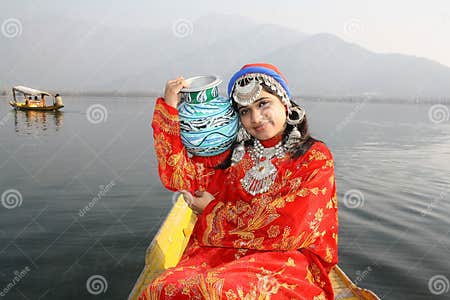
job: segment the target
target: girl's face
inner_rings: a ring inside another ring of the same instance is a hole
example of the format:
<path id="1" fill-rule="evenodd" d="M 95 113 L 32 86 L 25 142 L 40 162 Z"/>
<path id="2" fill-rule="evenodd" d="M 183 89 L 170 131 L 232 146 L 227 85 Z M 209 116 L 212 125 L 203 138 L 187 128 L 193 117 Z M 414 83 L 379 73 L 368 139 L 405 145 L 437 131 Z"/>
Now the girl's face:
<path id="1" fill-rule="evenodd" d="M 284 105 L 278 97 L 263 90 L 261 93 L 260 98 L 251 104 L 246 106 L 238 106 L 239 115 L 242 124 L 248 133 L 259 140 L 267 140 L 283 132 L 286 126 L 286 109 Z"/>

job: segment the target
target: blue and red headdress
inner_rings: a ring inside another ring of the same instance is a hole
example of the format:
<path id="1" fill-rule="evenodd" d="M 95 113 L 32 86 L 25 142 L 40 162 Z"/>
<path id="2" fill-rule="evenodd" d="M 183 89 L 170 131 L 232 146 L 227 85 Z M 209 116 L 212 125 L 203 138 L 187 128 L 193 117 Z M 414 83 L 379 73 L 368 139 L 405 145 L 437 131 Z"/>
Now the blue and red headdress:
<path id="1" fill-rule="evenodd" d="M 245 65 L 237 72 L 231 78 L 228 85 L 228 94 L 229 98 L 234 100 L 237 103 L 244 106 L 249 105 L 259 98 L 262 88 L 262 83 L 268 87 L 280 97 L 282 101 L 289 109 L 291 94 L 289 90 L 286 78 L 276 66 L 264 63 L 256 63 L 254 64 L 249 64 Z"/>

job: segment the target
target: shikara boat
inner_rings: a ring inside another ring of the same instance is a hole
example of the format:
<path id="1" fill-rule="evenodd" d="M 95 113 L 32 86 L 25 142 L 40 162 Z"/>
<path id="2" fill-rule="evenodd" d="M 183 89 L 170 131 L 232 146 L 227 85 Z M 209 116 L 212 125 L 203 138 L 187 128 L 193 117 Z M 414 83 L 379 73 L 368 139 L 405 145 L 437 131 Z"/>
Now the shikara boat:
<path id="1" fill-rule="evenodd" d="M 64 107 L 61 97 L 57 94 L 54 96 L 50 93 L 23 86 L 16 86 L 12 88 L 14 101 L 9 102 L 12 107 L 17 110 L 22 110 L 45 111 L 56 111 L 63 107 Z M 53 97 L 53 105 L 44 105 L 46 95 L 48 97 Z M 23 97 L 23 101 L 18 101 L 21 94 Z M 33 96 L 34 97 L 40 100 L 33 100 Z"/>
<path id="2" fill-rule="evenodd" d="M 128 298 L 130 300 L 137 300 L 144 289 L 155 278 L 168 268 L 176 266 L 181 257 L 188 242 L 197 218 L 190 208 L 186 204 L 182 197 L 183 196 L 179 196 L 176 203 L 171 210 L 151 243 L 147 249 L 145 257 L 145 265 L 132 290 Z M 330 276 L 335 294 L 335 300 L 355 300 L 359 299 L 368 300 L 380 300 L 372 291 L 357 287 L 343 271 L 339 266 L 335 266 L 330 272 Z"/>

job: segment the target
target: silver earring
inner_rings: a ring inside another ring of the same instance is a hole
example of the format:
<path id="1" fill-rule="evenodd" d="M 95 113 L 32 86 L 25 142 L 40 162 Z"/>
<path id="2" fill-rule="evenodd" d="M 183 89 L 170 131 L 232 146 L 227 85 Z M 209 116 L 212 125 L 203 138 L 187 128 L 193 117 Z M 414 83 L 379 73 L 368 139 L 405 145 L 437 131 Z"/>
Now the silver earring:
<path id="1" fill-rule="evenodd" d="M 303 120 L 305 116 L 305 112 L 303 108 L 299 107 L 291 107 L 288 114 L 286 122 L 290 125 L 294 127 L 293 128 L 290 133 L 288 139 L 286 143 L 286 147 L 291 150 L 292 149 L 301 141 L 302 137 L 302 136 L 300 132 L 297 127 L 297 125 L 301 123 Z"/>
<path id="2" fill-rule="evenodd" d="M 251 139 L 251 136 L 244 127 L 240 123 L 240 128 L 238 132 L 236 141 L 240 144 L 234 148 L 232 154 L 231 161 L 232 159 L 232 164 L 235 164 L 242 160 L 245 154 L 245 142 Z"/>
<path id="3" fill-rule="evenodd" d="M 236 141 L 239 142 L 243 142 L 247 141 L 251 139 L 251 136 L 244 127 L 240 123 L 240 128 L 238 132 Z"/>
<path id="4" fill-rule="evenodd" d="M 295 126 L 301 123 L 303 120 L 305 116 L 305 110 L 302 108 L 298 106 L 294 107 L 290 107 L 289 109 L 289 113 L 286 120 L 289 125 Z"/>

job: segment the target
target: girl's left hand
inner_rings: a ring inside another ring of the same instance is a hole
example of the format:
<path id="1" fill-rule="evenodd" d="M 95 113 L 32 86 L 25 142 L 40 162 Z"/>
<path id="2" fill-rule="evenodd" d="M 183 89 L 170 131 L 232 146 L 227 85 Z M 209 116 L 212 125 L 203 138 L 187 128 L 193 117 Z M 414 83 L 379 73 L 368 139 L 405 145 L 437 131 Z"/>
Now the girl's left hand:
<path id="1" fill-rule="evenodd" d="M 211 201 L 215 199 L 213 195 L 206 191 L 196 191 L 194 196 L 189 192 L 185 190 L 181 190 L 180 192 L 181 192 L 185 201 L 195 214 L 201 214 L 205 208 Z"/>

